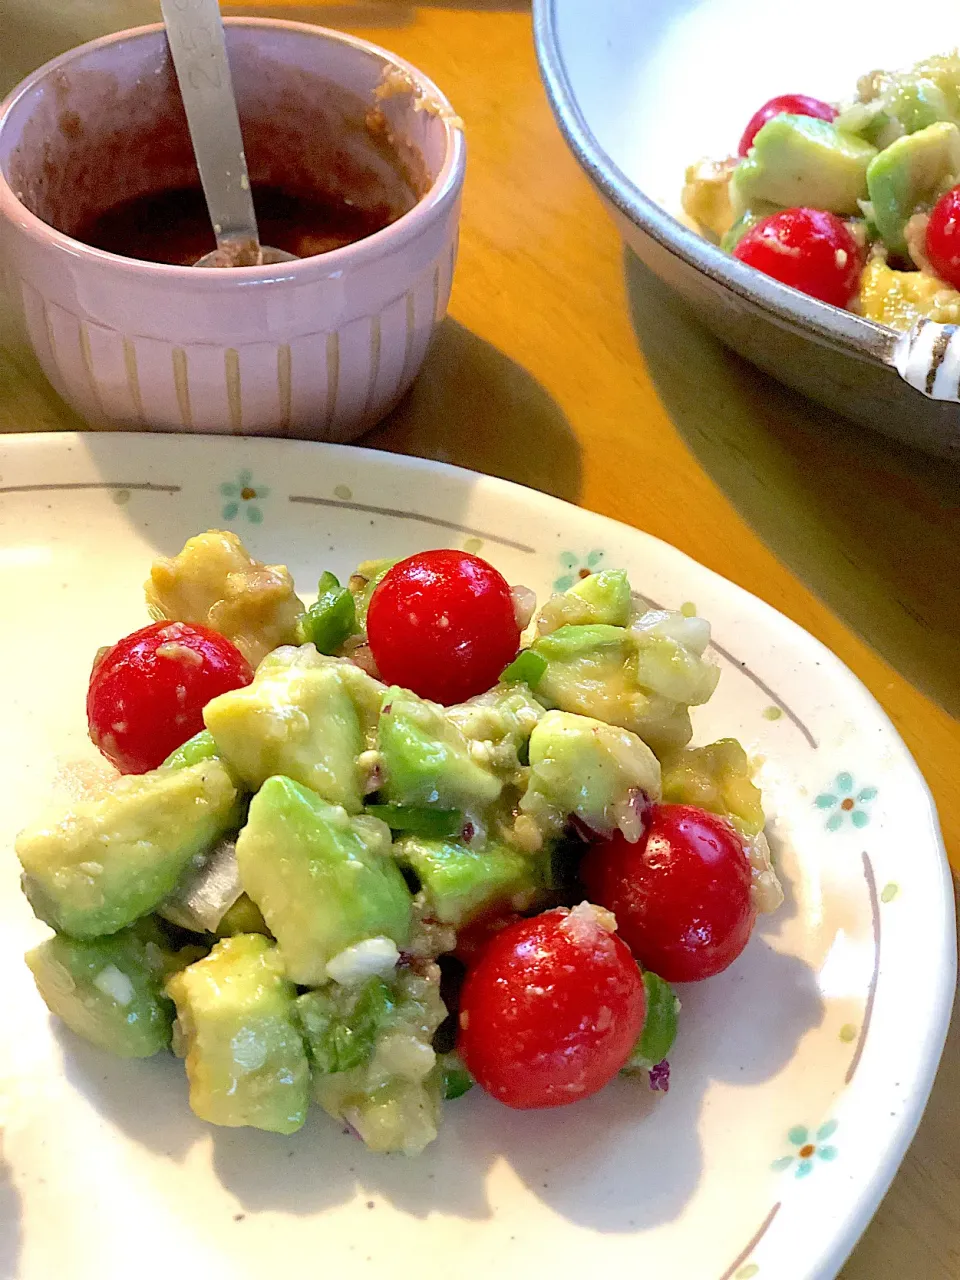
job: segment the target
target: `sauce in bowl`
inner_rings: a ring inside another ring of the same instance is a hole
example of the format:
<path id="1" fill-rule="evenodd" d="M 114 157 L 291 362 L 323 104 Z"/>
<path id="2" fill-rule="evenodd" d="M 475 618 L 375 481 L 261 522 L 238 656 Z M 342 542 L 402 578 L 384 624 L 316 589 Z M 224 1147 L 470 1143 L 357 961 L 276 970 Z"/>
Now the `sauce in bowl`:
<path id="1" fill-rule="evenodd" d="M 74 232 L 76 238 L 93 247 L 126 257 L 172 265 L 191 265 L 216 246 L 202 190 L 198 185 L 143 194 L 119 203 L 91 217 Z M 362 208 L 344 199 L 325 198 L 321 193 L 301 195 L 272 184 L 255 184 L 253 193 L 261 241 L 303 259 L 359 241 L 397 220 L 398 212 L 384 205 Z"/>

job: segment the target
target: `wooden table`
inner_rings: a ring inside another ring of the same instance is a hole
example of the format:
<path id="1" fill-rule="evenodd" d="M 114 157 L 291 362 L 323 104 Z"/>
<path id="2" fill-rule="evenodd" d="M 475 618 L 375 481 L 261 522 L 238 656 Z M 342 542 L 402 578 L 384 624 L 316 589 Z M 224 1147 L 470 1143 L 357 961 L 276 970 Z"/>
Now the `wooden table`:
<path id="1" fill-rule="evenodd" d="M 588 182 L 564 147 L 539 82 L 524 0 L 442 0 L 416 5 L 397 0 L 229 5 L 231 11 L 289 17 L 348 29 L 400 52 L 435 77 L 466 121 L 469 155 L 460 255 L 450 314 L 412 394 L 367 441 L 371 446 L 449 461 L 531 485 L 651 532 L 770 602 L 833 649 L 862 678 L 895 722 L 934 791 L 953 865 L 960 862 L 960 469 L 895 446 L 799 399 L 725 351 L 622 246 Z M 940 1075 L 920 1132 L 892 1189 L 844 1272 L 844 1280 L 945 1280 L 960 1275 L 960 1152 L 958 1022 L 956 1017 Z M 157 5 L 141 0 L 0 0 L 0 92 L 52 55 L 103 32 L 158 18 Z M 44 382 L 31 357 L 9 336 L 7 354 L 0 348 L 0 431 L 71 429 L 80 425 Z"/>

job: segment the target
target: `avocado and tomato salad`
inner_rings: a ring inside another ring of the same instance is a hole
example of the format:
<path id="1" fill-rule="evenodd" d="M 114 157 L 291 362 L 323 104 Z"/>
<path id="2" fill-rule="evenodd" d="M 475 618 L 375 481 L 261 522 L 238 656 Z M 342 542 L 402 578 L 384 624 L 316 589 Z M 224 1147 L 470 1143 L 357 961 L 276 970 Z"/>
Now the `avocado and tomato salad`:
<path id="1" fill-rule="evenodd" d="M 931 57 L 899 73 L 876 71 L 862 76 L 853 100 L 837 106 L 802 94 L 780 94 L 761 106 L 747 124 L 735 155 L 720 161 L 703 160 L 688 168 L 681 203 L 703 234 L 744 263 L 812 297 L 904 331 L 923 317 L 941 323 L 960 323 L 960 52 L 947 55 Z"/>
<path id="2" fill-rule="evenodd" d="M 107 1052 L 136 1059 L 171 1051 L 184 1060 L 193 1112 L 211 1124 L 293 1133 L 314 1102 L 377 1151 L 416 1154 L 436 1137 L 443 1104 L 477 1085 L 510 1108 L 556 1107 L 589 1097 L 622 1072 L 665 1090 L 680 1004 L 671 984 L 701 981 L 726 969 L 744 950 L 759 912 L 775 910 L 783 897 L 763 834 L 764 812 L 746 754 L 733 738 L 693 748 L 690 709 L 709 700 L 719 679 L 704 618 L 646 606 L 620 569 L 592 573 L 542 605 L 477 556 L 448 548 L 362 564 L 345 585 L 325 571 L 314 604 L 303 606 L 286 567 L 257 562 L 233 533 L 210 530 L 152 566 L 145 593 L 151 622 L 96 655 L 86 697 L 90 737 L 117 772 L 100 790 L 21 833 L 16 842 L 27 900 L 54 933 L 25 956 L 41 998 L 71 1030 Z"/>

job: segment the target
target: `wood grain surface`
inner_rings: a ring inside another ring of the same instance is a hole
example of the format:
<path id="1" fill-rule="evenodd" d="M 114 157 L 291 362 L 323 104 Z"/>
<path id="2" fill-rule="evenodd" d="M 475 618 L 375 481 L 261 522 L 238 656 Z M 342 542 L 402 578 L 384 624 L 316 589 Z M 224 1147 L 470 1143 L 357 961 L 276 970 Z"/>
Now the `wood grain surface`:
<path id="1" fill-rule="evenodd" d="M 774 605 L 833 649 L 868 686 L 896 724 L 931 785 L 953 866 L 960 861 L 960 470 L 867 433 L 798 398 L 725 351 L 625 248 L 555 126 L 540 84 L 532 45 L 529 6 L 520 0 L 445 0 L 415 5 L 396 0 L 357 0 L 352 3 L 230 5 L 225 10 L 313 21 L 361 34 L 409 58 L 437 80 L 466 121 L 469 153 L 460 256 L 449 317 L 410 396 L 366 441 L 372 447 L 450 461 L 539 488 L 655 534 Z M 919 1134 L 885 1203 L 842 1273 L 844 1280 L 948 1280 L 960 1275 L 960 1069 L 956 1017 L 941 1072 Z M 139 0 L 0 0 L 0 92 L 64 48 L 107 31 L 158 19 L 158 5 Z M 81 425 L 59 401 L 0 318 L 0 431 L 72 429 Z"/>

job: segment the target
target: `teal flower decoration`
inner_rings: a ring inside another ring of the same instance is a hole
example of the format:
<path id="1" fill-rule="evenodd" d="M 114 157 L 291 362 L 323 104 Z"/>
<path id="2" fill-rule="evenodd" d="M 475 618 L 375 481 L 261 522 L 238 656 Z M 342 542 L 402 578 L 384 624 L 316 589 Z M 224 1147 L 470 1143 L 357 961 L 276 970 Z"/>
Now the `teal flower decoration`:
<path id="1" fill-rule="evenodd" d="M 812 1172 L 818 1160 L 828 1162 L 835 1160 L 838 1154 L 837 1148 L 825 1141 L 834 1135 L 839 1123 L 835 1119 L 822 1124 L 813 1135 L 802 1125 L 792 1127 L 787 1134 L 787 1141 L 796 1148 L 796 1152 L 779 1158 L 773 1162 L 771 1168 L 776 1172 L 782 1172 L 793 1166 L 795 1178 L 805 1178 Z"/>
<path id="2" fill-rule="evenodd" d="M 553 583 L 553 591 L 558 592 L 566 592 L 578 580 L 589 576 L 602 561 L 604 554 L 603 550 L 596 549 L 589 552 L 583 559 L 571 552 L 562 552 L 559 558 L 561 566 L 564 571 Z"/>
<path id="3" fill-rule="evenodd" d="M 869 812 L 863 807 L 873 801 L 877 794 L 877 787 L 869 786 L 856 790 L 853 777 L 849 772 L 841 772 L 836 777 L 833 790 L 816 795 L 814 804 L 819 810 L 830 811 L 825 823 L 825 828 L 832 832 L 839 830 L 848 819 L 854 827 L 859 829 L 865 827 L 869 821 Z"/>
<path id="4" fill-rule="evenodd" d="M 267 486 L 260 484 L 254 485 L 251 470 L 243 469 L 238 474 L 235 482 L 227 482 L 220 485 L 220 494 L 225 500 L 222 509 L 222 519 L 228 522 L 235 520 L 243 510 L 246 520 L 253 524 L 261 524 L 263 519 L 263 512 L 259 502 L 268 497 L 270 492 Z"/>

